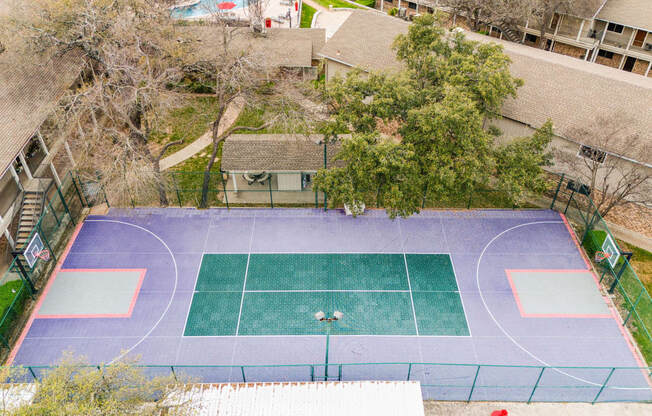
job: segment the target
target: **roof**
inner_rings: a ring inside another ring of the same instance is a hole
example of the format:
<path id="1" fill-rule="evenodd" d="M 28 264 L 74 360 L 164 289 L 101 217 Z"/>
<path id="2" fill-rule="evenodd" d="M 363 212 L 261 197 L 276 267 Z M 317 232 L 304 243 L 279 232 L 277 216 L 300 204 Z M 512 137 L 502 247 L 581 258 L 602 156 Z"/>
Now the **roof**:
<path id="1" fill-rule="evenodd" d="M 590 125 L 598 114 L 623 113 L 633 120 L 635 130 L 645 140 L 652 140 L 652 79 L 605 66 L 519 44 L 465 31 L 468 39 L 480 42 L 494 42 L 500 44 L 513 62 L 510 68 L 513 75 L 524 80 L 524 84 L 517 92 L 517 99 L 507 98 L 501 115 L 536 128 L 540 127 L 549 118 L 553 120 L 556 134 L 571 140 L 570 133 L 572 127 Z M 350 18 L 341 26 L 340 31 L 344 30 L 345 37 L 338 37 L 339 31 L 328 41 L 323 51 L 340 50 L 339 61 L 355 66 L 367 61 L 366 70 L 383 70 L 387 61 L 391 60 L 390 69 L 401 65 L 390 48 L 393 40 L 398 34 L 406 32 L 407 28 L 400 25 L 387 25 L 375 14 L 360 11 L 351 15 L 360 17 L 366 14 L 369 20 L 375 22 L 376 27 L 362 27 Z M 348 39 L 366 39 L 363 61 L 358 53 L 350 53 L 347 46 Z M 652 155 L 641 154 L 634 149 L 623 156 L 645 163 L 652 163 Z M 381 32 L 382 36 L 367 36 Z"/>
<path id="2" fill-rule="evenodd" d="M 26 57 L 15 51 L 9 50 L 0 55 L 0 173 L 4 173 L 13 162 L 23 148 L 52 112 L 63 95 L 72 85 L 80 73 L 82 66 L 82 60 L 76 52 L 70 52 L 63 56 L 45 57 L 40 58 L 33 56 Z"/>
<path id="3" fill-rule="evenodd" d="M 396 59 L 395 53 L 390 47 L 398 34 L 407 33 L 409 24 L 401 19 L 374 12 L 356 10 L 352 12 L 326 44 L 319 54 L 330 59 L 352 66 L 356 66 L 365 70 L 390 69 L 399 69 L 401 65 Z"/>
<path id="4" fill-rule="evenodd" d="M 199 416 L 217 415 L 224 416 L 372 416 L 424 416 L 424 410 L 420 383 L 412 381 L 407 382 L 387 381 L 360 381 L 356 382 L 266 383 L 232 384 L 199 384 L 183 390 L 172 402 L 188 403 L 191 411 Z"/>
<path id="5" fill-rule="evenodd" d="M 652 31 L 652 3 L 648 0 L 607 0 L 606 4 L 602 7 L 597 16 L 598 19 L 621 24 L 625 26 L 629 26 Z"/>
<path id="6" fill-rule="evenodd" d="M 316 52 L 324 46 L 326 33 L 324 29 L 300 28 L 291 29 L 277 28 L 268 29 L 266 36 L 255 34 L 248 28 L 242 28 L 236 31 L 230 45 L 239 51 L 246 51 L 253 54 L 260 55 L 266 66 L 273 67 L 312 67 L 312 60 L 317 58 Z M 180 30 L 185 30 L 187 34 L 194 35 L 201 43 L 199 50 L 199 57 L 206 59 L 215 59 L 215 46 L 221 44 L 221 28 L 216 26 L 207 26 L 191 25 Z"/>
<path id="7" fill-rule="evenodd" d="M 234 134 L 225 140 L 223 147 L 221 166 L 223 171 L 316 171 L 324 167 L 324 160 L 323 147 L 320 143 L 323 139 L 323 135 L 281 134 Z M 335 166 L 333 159 L 341 147 L 341 143 L 336 142 L 327 145 L 327 153 L 328 167 Z"/>

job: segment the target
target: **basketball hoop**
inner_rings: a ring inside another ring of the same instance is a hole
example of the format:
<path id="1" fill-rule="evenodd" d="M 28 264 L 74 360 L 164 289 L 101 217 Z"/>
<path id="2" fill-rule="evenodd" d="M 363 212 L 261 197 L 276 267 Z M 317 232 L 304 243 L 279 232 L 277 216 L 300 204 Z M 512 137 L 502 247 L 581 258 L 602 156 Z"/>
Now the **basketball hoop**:
<path id="1" fill-rule="evenodd" d="M 48 249 L 44 249 L 39 252 L 35 254 L 35 256 L 45 261 L 48 261 L 50 258 L 50 253 Z"/>
<path id="2" fill-rule="evenodd" d="M 600 263 L 607 259 L 611 256 L 611 254 L 603 251 L 596 251 L 594 258 L 596 263 Z"/>

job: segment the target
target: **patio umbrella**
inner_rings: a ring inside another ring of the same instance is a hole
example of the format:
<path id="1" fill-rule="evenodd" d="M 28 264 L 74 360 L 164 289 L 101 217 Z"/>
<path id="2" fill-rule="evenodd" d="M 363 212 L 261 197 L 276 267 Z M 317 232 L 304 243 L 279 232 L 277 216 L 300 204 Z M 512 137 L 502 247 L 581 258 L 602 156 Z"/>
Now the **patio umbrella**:
<path id="1" fill-rule="evenodd" d="M 218 9 L 223 10 L 228 10 L 233 8 L 236 6 L 235 3 L 228 1 L 226 2 L 222 2 L 218 4 Z"/>

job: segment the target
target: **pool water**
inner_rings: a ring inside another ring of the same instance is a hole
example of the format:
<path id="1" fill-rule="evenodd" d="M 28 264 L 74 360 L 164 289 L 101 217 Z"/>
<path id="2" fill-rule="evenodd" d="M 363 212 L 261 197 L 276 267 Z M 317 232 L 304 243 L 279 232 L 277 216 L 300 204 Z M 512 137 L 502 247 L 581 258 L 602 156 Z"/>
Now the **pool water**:
<path id="1" fill-rule="evenodd" d="M 183 19 L 200 17 L 208 15 L 218 10 L 217 5 L 223 1 L 216 0 L 201 0 L 198 4 L 188 7 L 177 8 L 172 10 L 171 15 L 174 18 Z M 229 0 L 235 3 L 235 7 L 229 10 L 233 10 L 243 8 L 245 4 L 245 0 Z"/>

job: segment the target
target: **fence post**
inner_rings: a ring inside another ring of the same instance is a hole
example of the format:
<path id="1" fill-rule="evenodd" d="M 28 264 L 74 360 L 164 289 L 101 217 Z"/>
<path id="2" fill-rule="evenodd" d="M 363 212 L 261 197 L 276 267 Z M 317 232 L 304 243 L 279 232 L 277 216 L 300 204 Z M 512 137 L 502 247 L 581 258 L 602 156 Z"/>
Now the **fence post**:
<path id="1" fill-rule="evenodd" d="M 591 404 L 595 404 L 597 401 L 602 392 L 605 388 L 609 380 L 615 371 L 615 367 L 613 367 L 609 373 L 602 386 L 597 394 Z"/>
<path id="2" fill-rule="evenodd" d="M 270 202 L 272 210 L 274 207 L 273 203 L 272 188 L 271 181 L 272 183 L 271 177 L 270 175 L 270 178 L 268 180 L 268 185 L 270 197 Z"/>
<path id="3" fill-rule="evenodd" d="M 224 179 L 224 177 L 222 173 L 221 177 L 223 188 L 224 196 L 227 209 L 231 209 L 229 207 L 228 194 L 227 196 L 226 182 Z M 235 183 L 235 177 L 233 180 L 234 180 Z"/>
<path id="4" fill-rule="evenodd" d="M 342 379 L 342 364 L 339 364 L 338 373 L 338 381 L 341 381 Z M 327 379 L 326 381 L 328 381 Z"/>
<path id="5" fill-rule="evenodd" d="M 471 401 L 472 395 L 474 391 L 476 383 L 479 373 L 481 366 L 482 365 L 478 365 L 477 368 L 474 378 L 472 386 L 468 397 L 467 402 L 468 403 Z"/>
<path id="6" fill-rule="evenodd" d="M 318 209 L 318 191 L 315 191 L 315 208 Z"/>
<path id="7" fill-rule="evenodd" d="M 412 368 L 412 363 L 410 362 L 409 364 L 407 377 L 406 381 L 409 381 L 410 379 Z"/>
<path id="8" fill-rule="evenodd" d="M 0 340 L 5 347 L 10 350 L 11 350 L 11 347 L 9 343 L 4 336 L 5 335 L 0 335 Z"/>
<path id="9" fill-rule="evenodd" d="M 176 193 L 180 209 L 182 206 L 182 204 L 179 192 L 178 185 L 176 179 L 176 172 L 170 172 L 175 189 L 175 193 Z"/>
<path id="10" fill-rule="evenodd" d="M 467 205 L 467 209 L 470 209 L 472 202 L 473 193 L 471 190 L 469 193 L 469 197 Z"/>
<path id="11" fill-rule="evenodd" d="M 174 367 L 172 366 L 170 366 L 171 372 L 176 382 L 177 381 L 178 381 L 176 374 L 174 370 Z"/>
<path id="12" fill-rule="evenodd" d="M 39 221 L 37 225 L 37 229 L 42 238 L 50 253 L 55 263 L 57 262 L 57 258 L 50 244 L 48 239 L 42 231 L 41 222 Z"/>
<path id="13" fill-rule="evenodd" d="M 641 299 L 643 292 L 644 294 L 645 289 L 641 288 L 641 290 L 635 302 L 629 312 L 627 316 L 623 322 L 623 326 L 625 326 L 630 318 L 632 314 L 632 313 L 636 308 L 640 299 Z"/>
<path id="14" fill-rule="evenodd" d="M 311 382 L 314 382 L 314 365 L 310 365 L 311 370 L 310 375 L 311 373 Z"/>
<path id="15" fill-rule="evenodd" d="M 63 206 L 71 221 L 75 226 L 77 222 L 73 219 L 70 211 L 67 204 L 66 203 L 60 188 L 59 186 L 55 184 L 55 187 L 60 198 Z"/>
<path id="16" fill-rule="evenodd" d="M 80 191 L 77 185 L 77 183 L 74 175 L 70 172 L 69 173 L 69 174 L 76 192 L 80 201 L 82 207 L 87 206 L 88 204 L 84 202 Z"/>
<path id="17" fill-rule="evenodd" d="M 540 372 L 533 389 L 529 397 L 527 402 L 528 404 L 531 403 L 533 397 L 541 379 L 546 367 L 541 367 L 541 372 Z"/>
<path id="18" fill-rule="evenodd" d="M 615 280 L 614 281 L 610 288 L 608 289 L 608 293 L 612 294 L 620 281 L 621 278 L 628 264 L 627 262 L 623 262 L 623 263 L 620 270 L 618 271 L 617 276 L 615 273 L 614 276 Z"/>
<path id="19" fill-rule="evenodd" d="M 241 373 L 243 381 L 243 383 L 246 383 L 246 379 L 245 375 L 244 366 L 239 367 L 241 368 Z"/>
<path id="20" fill-rule="evenodd" d="M 38 381 L 38 379 L 35 373 L 32 368 L 32 366 L 29 366 L 27 367 L 30 373 L 34 379 L 34 381 Z"/>
<path id="21" fill-rule="evenodd" d="M 57 227 L 61 225 L 61 222 L 56 214 L 55 210 L 52 208 L 51 201 L 48 200 L 47 203 L 48 206 L 57 223 Z M 46 210 L 42 215 L 46 213 L 47 212 L 47 208 L 46 206 Z"/>
<path id="22" fill-rule="evenodd" d="M 20 271 L 20 275 L 27 284 L 31 297 L 34 298 L 34 294 L 36 291 L 32 281 L 24 267 L 21 260 L 18 256 L 24 253 L 16 251 L 11 253 Z"/>
<path id="23" fill-rule="evenodd" d="M 562 173 L 561 177 L 560 178 L 551 204 L 550 209 L 554 209 L 554 206 L 564 178 L 565 174 Z"/>
<path id="24" fill-rule="evenodd" d="M 575 191 L 573 189 L 572 191 L 567 204 L 564 210 L 564 215 L 566 215 L 571 202 L 572 202 Z"/>

